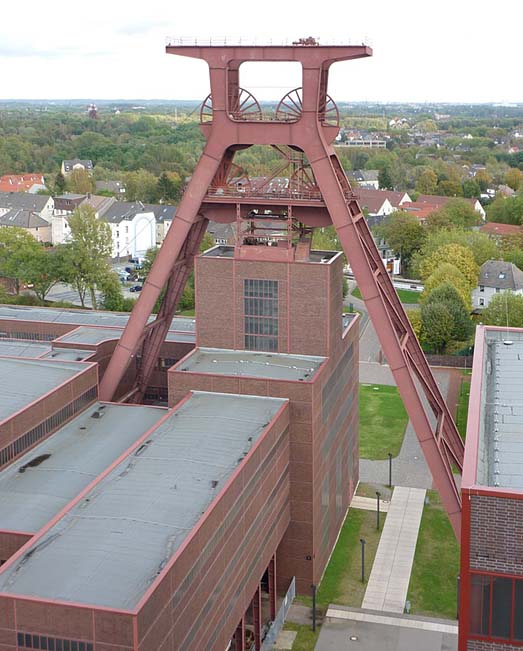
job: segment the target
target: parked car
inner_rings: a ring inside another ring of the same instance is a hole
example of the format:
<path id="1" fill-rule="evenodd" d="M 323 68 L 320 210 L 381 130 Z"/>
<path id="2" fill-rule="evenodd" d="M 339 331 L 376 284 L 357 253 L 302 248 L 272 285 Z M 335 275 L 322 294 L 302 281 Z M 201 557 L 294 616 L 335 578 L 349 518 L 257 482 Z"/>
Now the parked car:
<path id="1" fill-rule="evenodd" d="M 140 285 L 134 285 L 129 288 L 130 293 L 131 292 L 139 292 L 142 290 L 142 286 Z"/>

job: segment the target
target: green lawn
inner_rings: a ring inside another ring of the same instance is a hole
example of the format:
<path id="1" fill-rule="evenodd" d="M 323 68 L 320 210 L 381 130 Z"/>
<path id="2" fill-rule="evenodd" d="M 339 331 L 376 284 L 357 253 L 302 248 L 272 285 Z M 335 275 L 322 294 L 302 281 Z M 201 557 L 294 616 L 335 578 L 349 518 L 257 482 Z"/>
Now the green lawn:
<path id="1" fill-rule="evenodd" d="M 385 514 L 380 514 L 380 532 L 376 528 L 376 512 L 351 509 L 342 527 L 337 543 L 317 592 L 317 607 L 325 612 L 330 603 L 357 607 L 361 606 L 379 540 L 385 519 Z M 365 583 L 361 583 L 361 551 L 360 538 L 364 538 L 366 542 L 365 549 Z M 298 597 L 298 601 L 307 605 L 312 605 L 311 597 Z"/>
<path id="2" fill-rule="evenodd" d="M 411 613 L 454 619 L 456 615 L 457 599 L 457 577 L 459 573 L 459 547 L 447 516 L 436 491 L 428 491 L 430 502 L 424 508 L 407 598 L 411 603 Z"/>
<path id="3" fill-rule="evenodd" d="M 314 633 L 311 626 L 297 624 L 290 622 L 285 622 L 284 627 L 285 630 L 289 630 L 298 631 L 292 649 L 294 651 L 314 651 L 320 630 L 318 625 Z"/>
<path id="4" fill-rule="evenodd" d="M 403 441 L 406 426 L 408 422 L 408 417 L 396 387 L 383 385 L 365 385 L 361 384 L 359 390 L 359 435 L 360 457 L 368 459 L 387 459 L 389 451 L 394 457 L 398 455 Z"/>
<path id="5" fill-rule="evenodd" d="M 415 304 L 419 303 L 419 299 L 421 292 L 400 289 L 396 289 L 398 295 L 401 302 L 405 304 Z M 357 286 L 351 293 L 356 298 L 362 299 L 362 294 Z"/>
<path id="6" fill-rule="evenodd" d="M 471 382 L 470 377 L 463 376 L 462 381 L 457 410 L 456 421 L 459 432 L 462 438 L 465 439 L 467 422 L 468 408 Z"/>

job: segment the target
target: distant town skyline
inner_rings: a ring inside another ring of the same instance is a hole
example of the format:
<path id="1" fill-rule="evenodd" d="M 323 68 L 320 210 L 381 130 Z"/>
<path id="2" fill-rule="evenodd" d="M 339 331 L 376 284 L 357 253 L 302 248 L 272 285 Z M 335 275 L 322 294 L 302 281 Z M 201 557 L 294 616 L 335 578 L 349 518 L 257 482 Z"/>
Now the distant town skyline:
<path id="1" fill-rule="evenodd" d="M 394 4 L 376 0 L 360 3 L 334 0 L 325 8 L 308 0 L 300 5 L 281 4 L 254 8 L 251 4 L 231 6 L 203 0 L 194 5 L 154 0 L 134 6 L 119 0 L 110 3 L 94 0 L 82 7 L 60 0 L 48 4 L 27 0 L 22 6 L 12 2 L 2 7 L 3 19 L 0 24 L 0 99 L 136 99 L 199 100 L 208 94 L 208 77 L 205 63 L 164 54 L 167 36 L 239 40 L 246 42 L 284 42 L 311 35 L 320 39 L 320 43 L 365 43 L 374 49 L 373 58 L 333 65 L 330 75 L 329 92 L 336 101 L 486 103 L 523 103 L 523 87 L 517 78 L 520 66 L 519 31 L 523 16 L 523 6 L 516 0 L 510 0 L 498 6 L 479 0 L 473 5 L 442 0 L 436 5 L 422 7 L 412 0 L 397 0 Z M 261 100 L 275 100 L 301 83 L 297 64 L 246 64 L 240 82 Z"/>

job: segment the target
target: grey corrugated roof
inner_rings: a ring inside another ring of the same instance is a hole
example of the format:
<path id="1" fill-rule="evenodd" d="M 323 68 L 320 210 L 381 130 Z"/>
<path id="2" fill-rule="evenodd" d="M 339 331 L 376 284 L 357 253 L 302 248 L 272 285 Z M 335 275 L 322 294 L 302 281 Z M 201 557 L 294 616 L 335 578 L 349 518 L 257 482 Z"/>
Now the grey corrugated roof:
<path id="1" fill-rule="evenodd" d="M 0 593 L 81 603 L 128 610 L 133 608 L 189 534 L 231 475 L 242 462 L 278 411 L 288 401 L 280 399 L 196 392 L 167 418 L 136 450 L 91 489 L 89 493 L 40 538 L 36 540 L 18 560 L 0 573 Z"/>
<path id="2" fill-rule="evenodd" d="M 523 272 L 517 267 L 514 264 L 502 261 L 488 260 L 481 267 L 478 285 L 495 288 L 512 290 L 523 289 Z"/>
<path id="3" fill-rule="evenodd" d="M 92 481 L 167 413 L 166 409 L 151 407 L 95 403 L 39 445 L 28 452 L 0 473 L 0 531 L 36 532 L 46 524 Z M 37 466 L 20 469 L 37 457 L 47 454 L 51 456 Z M 92 418 L 94 413 L 103 413 L 103 418 Z"/>
<path id="4" fill-rule="evenodd" d="M 31 306 L 24 306 L 4 305 L 0 304 L 0 329 L 2 319 L 41 322 L 51 322 L 75 325 L 85 325 L 108 326 L 125 327 L 131 313 L 124 313 L 75 309 L 61 309 Z M 190 332 L 195 332 L 195 319 L 188 317 L 174 317 L 171 324 L 171 331 Z M 149 318 L 151 322 L 154 317 Z"/>
<path id="5" fill-rule="evenodd" d="M 482 361 L 485 387 L 480 405 L 471 405 L 472 409 L 481 409 L 480 442 L 480 465 L 478 473 L 478 484 L 523 490 L 523 331 L 501 329 L 486 331 L 485 357 Z"/>
<path id="6" fill-rule="evenodd" d="M 85 363 L 14 358 L 0 358 L 0 422 L 6 419 L 19 410 L 58 386 L 86 368 Z"/>
<path id="7" fill-rule="evenodd" d="M 196 348 L 176 369 L 180 371 L 266 378 L 309 381 L 326 358 L 322 357 L 277 353 L 207 348 Z"/>
<path id="8" fill-rule="evenodd" d="M 48 222 L 40 217 L 35 211 L 18 208 L 14 208 L 0 216 L 0 225 L 5 226 L 16 226 L 22 228 L 38 228 L 51 226 Z"/>

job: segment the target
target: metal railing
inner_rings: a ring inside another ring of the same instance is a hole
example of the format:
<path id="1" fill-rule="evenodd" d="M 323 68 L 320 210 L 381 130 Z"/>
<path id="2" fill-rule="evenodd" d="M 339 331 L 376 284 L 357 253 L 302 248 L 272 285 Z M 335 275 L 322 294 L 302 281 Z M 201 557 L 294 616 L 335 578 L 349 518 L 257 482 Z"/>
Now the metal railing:
<path id="1" fill-rule="evenodd" d="M 295 577 L 293 577 L 288 590 L 285 596 L 275 619 L 272 623 L 262 644 L 262 651 L 268 651 L 272 650 L 279 633 L 283 627 L 288 613 L 296 594 L 295 589 Z"/>

